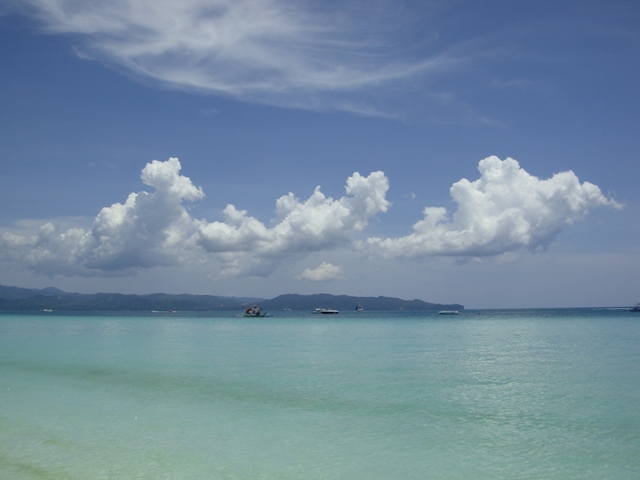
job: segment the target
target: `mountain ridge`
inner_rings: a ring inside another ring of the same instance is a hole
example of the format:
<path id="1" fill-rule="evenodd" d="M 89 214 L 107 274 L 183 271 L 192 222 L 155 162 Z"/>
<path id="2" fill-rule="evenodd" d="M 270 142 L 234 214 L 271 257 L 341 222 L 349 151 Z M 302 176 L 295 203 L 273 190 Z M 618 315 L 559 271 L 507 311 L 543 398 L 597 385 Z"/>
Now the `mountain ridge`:
<path id="1" fill-rule="evenodd" d="M 371 297 L 325 294 L 283 294 L 271 299 L 255 297 L 236 297 L 209 295 L 156 293 L 143 295 L 135 294 L 107 293 L 86 294 L 66 292 L 53 287 L 34 289 L 0 285 L 0 310 L 9 311 L 35 311 L 48 310 L 71 311 L 222 311 L 243 310 L 249 304 L 258 304 L 263 311 L 291 310 L 296 311 L 308 311 L 318 308 L 332 308 L 340 310 L 355 310 L 357 304 L 366 310 L 463 310 L 464 306 L 460 304 L 443 304 L 426 302 L 419 299 L 407 300 L 386 296 Z"/>

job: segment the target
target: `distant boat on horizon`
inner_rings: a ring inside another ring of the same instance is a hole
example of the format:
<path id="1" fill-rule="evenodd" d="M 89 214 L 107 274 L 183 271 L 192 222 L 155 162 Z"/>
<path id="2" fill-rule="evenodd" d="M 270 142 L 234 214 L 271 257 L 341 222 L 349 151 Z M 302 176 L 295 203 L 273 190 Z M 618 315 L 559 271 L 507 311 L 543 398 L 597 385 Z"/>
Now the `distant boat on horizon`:
<path id="1" fill-rule="evenodd" d="M 364 309 L 361 305 L 357 304 L 355 308 L 355 311 L 363 311 Z"/>
<path id="2" fill-rule="evenodd" d="M 456 310 L 442 310 L 438 312 L 438 314 L 443 315 L 457 315 L 460 313 Z"/>
<path id="3" fill-rule="evenodd" d="M 261 312 L 259 308 L 255 305 L 254 304 L 253 308 L 249 307 L 241 314 L 238 316 L 245 317 L 265 317 L 272 316 L 266 312 Z"/>
<path id="4" fill-rule="evenodd" d="M 325 308 L 317 308 L 313 311 L 311 312 L 314 314 L 338 314 L 339 312 L 338 310 Z"/>

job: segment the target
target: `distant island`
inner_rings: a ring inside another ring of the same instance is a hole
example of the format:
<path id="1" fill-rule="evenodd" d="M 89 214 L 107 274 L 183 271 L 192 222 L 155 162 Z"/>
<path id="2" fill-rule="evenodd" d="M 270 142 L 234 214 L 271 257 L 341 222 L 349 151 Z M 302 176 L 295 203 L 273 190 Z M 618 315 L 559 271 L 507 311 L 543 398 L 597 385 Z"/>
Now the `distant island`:
<path id="1" fill-rule="evenodd" d="M 56 288 L 32 289 L 0 285 L 0 311 L 140 311 L 228 311 L 243 310 L 248 305 L 258 304 L 263 311 L 310 311 L 316 308 L 331 308 L 343 311 L 355 310 L 358 305 L 369 311 L 414 310 L 463 310 L 465 306 L 458 304 L 444 304 L 430 303 L 419 299 L 409 300 L 383 296 L 373 297 L 360 297 L 344 295 L 318 294 L 306 295 L 286 294 L 270 299 L 247 297 L 234 297 L 207 295 L 179 294 L 168 294 L 160 293 L 143 295 L 110 293 L 82 294 L 65 292 Z"/>

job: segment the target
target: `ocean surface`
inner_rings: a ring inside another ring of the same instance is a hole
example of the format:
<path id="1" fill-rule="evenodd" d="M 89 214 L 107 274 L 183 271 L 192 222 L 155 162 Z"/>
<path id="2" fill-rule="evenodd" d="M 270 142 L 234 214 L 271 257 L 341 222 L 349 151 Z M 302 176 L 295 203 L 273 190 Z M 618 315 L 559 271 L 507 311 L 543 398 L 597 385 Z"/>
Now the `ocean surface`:
<path id="1" fill-rule="evenodd" d="M 425 312 L 342 312 L 338 315 L 314 315 L 304 312 L 274 312 L 271 318 L 236 318 L 233 312 L 207 315 L 188 313 L 126 314 L 0 313 L 0 479 L 94 480 L 105 479 L 405 479 L 640 479 L 640 314 L 617 309 L 465 310 L 455 317 Z"/>

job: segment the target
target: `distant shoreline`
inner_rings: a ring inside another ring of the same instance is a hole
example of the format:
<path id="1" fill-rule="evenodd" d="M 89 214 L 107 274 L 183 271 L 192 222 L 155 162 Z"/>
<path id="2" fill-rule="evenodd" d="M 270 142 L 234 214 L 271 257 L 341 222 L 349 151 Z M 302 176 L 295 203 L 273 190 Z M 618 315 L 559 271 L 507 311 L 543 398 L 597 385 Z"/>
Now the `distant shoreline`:
<path id="1" fill-rule="evenodd" d="M 70 293 L 55 288 L 33 289 L 5 286 L 0 285 L 0 310 L 37 312 L 58 311 L 77 312 L 81 311 L 124 312 L 217 312 L 243 310 L 249 305 L 258 304 L 262 310 L 277 311 L 309 311 L 319 308 L 331 308 L 343 311 L 355 310 L 359 304 L 364 311 L 383 311 L 406 310 L 422 311 L 441 310 L 465 310 L 462 304 L 449 304 L 431 303 L 418 299 L 408 300 L 392 297 L 370 297 L 324 294 L 301 295 L 297 294 L 286 294 L 270 299 L 247 297 L 233 297 L 209 295 L 177 294 L 167 294 L 161 293 L 141 295 L 135 294 L 103 293 L 90 294 Z"/>

